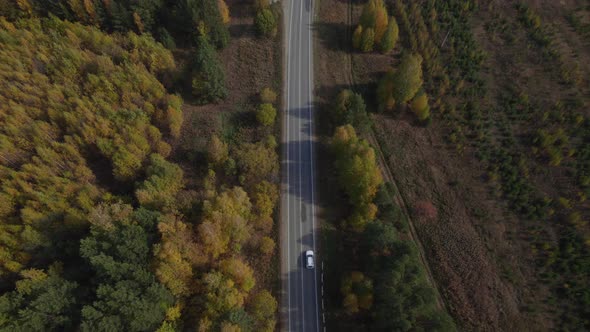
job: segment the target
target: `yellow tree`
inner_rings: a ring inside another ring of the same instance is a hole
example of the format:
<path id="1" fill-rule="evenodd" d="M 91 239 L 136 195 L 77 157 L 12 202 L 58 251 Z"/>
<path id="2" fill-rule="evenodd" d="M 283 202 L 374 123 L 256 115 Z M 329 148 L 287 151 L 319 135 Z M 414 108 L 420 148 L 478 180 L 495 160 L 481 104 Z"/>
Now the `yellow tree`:
<path id="1" fill-rule="evenodd" d="M 428 102 L 428 97 L 426 93 L 422 91 L 417 94 L 412 101 L 410 105 L 411 109 L 420 121 L 424 121 L 428 119 L 430 115 L 430 108 Z"/>
<path id="2" fill-rule="evenodd" d="M 191 286 L 191 282 L 193 275 L 192 265 L 199 265 L 204 262 L 204 258 L 200 252 L 192 236 L 193 232 L 191 226 L 183 222 L 174 215 L 166 215 L 157 226 L 161 236 L 161 242 L 154 246 L 154 250 L 156 273 L 158 280 L 167 287 L 176 296 L 189 296 L 194 290 Z"/>
<path id="3" fill-rule="evenodd" d="M 374 28 L 375 34 L 375 39 L 376 43 L 380 43 L 383 37 L 388 26 L 388 18 L 389 18 L 386 7 L 382 0 L 373 0 L 376 2 L 375 17 L 375 24 Z"/>
<path id="4" fill-rule="evenodd" d="M 213 135 L 207 147 L 207 157 L 208 161 L 214 165 L 218 166 L 223 164 L 227 160 L 228 156 L 228 148 L 227 144 L 219 139 L 218 135 Z"/>
<path id="5" fill-rule="evenodd" d="M 375 156 L 375 153 L 366 140 L 359 140 L 353 127 L 348 125 L 337 128 L 332 141 L 332 148 L 334 152 L 334 164 L 339 183 L 348 197 L 350 203 L 354 209 L 351 218 L 348 223 L 356 231 L 362 231 L 366 223 L 375 217 L 376 209 L 373 203 L 378 187 L 382 182 L 382 178 L 378 168 Z"/>
<path id="6" fill-rule="evenodd" d="M 229 258 L 224 260 L 220 264 L 220 269 L 225 275 L 230 277 L 235 283 L 240 290 L 247 293 L 254 287 L 255 281 L 253 271 L 245 262 L 238 258 Z"/>
<path id="7" fill-rule="evenodd" d="M 224 0 L 217 0 L 217 2 L 219 10 L 223 24 L 228 24 L 230 21 L 230 16 L 229 9 L 227 5 Z"/>

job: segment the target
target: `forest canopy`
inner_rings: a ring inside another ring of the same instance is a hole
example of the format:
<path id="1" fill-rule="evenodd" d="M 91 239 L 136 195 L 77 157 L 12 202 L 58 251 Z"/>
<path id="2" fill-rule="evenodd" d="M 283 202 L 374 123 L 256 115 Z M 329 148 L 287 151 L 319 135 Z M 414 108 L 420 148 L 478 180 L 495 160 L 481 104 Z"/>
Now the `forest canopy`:
<path id="1" fill-rule="evenodd" d="M 178 135 L 182 120 L 180 97 L 169 94 L 157 78 L 166 76 L 176 69 L 172 54 L 148 35 L 139 36 L 134 33 L 107 35 L 95 28 L 62 21 L 54 17 L 49 19 L 28 19 L 10 23 L 0 18 L 0 153 L 0 177 L 2 181 L 0 189 L 0 253 L 1 261 L 0 274 L 20 271 L 37 251 L 44 249 L 45 255 L 56 255 L 66 245 L 59 241 L 88 228 L 86 217 L 98 201 L 109 200 L 112 196 L 107 188 L 138 179 L 149 156 L 153 154 L 168 156 L 171 147 L 162 138 Z"/>

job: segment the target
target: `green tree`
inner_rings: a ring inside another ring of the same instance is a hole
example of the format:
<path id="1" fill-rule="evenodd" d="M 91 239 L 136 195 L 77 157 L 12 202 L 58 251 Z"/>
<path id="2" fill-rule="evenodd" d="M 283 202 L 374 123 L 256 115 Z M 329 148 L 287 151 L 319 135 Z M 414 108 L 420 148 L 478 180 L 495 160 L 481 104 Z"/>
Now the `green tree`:
<path id="1" fill-rule="evenodd" d="M 276 117 L 276 110 L 272 104 L 266 103 L 262 103 L 257 110 L 256 115 L 258 122 L 264 126 L 270 126 L 274 125 Z"/>
<path id="2" fill-rule="evenodd" d="M 422 68 L 421 66 L 422 62 L 422 56 L 415 54 L 409 54 L 404 56 L 393 77 L 393 98 L 398 103 L 405 103 L 411 100 L 421 88 L 423 83 Z"/>
<path id="3" fill-rule="evenodd" d="M 389 23 L 380 43 L 380 49 L 383 53 L 387 53 L 394 49 L 399 37 L 399 28 L 396 21 L 394 17 L 389 17 Z"/>
<path id="4" fill-rule="evenodd" d="M 140 210 L 134 212 L 130 206 L 116 204 L 101 207 L 92 214 L 90 235 L 80 241 L 80 255 L 87 260 L 95 275 L 93 282 L 97 285 L 94 291 L 93 302 L 83 307 L 81 329 L 85 331 L 104 330 L 120 330 L 135 331 L 154 330 L 163 323 L 167 309 L 173 304 L 172 294 L 163 286 L 157 282 L 155 277 L 149 269 L 151 239 L 146 229 L 153 229 L 155 222 L 153 216 Z"/>
<path id="5" fill-rule="evenodd" d="M 192 80 L 192 92 L 199 103 L 204 104 L 218 101 L 227 97 L 227 91 L 225 85 L 225 75 L 222 67 L 216 52 L 205 36 L 201 35 L 197 41 L 197 48 L 195 62 L 195 71 Z"/>
<path id="6" fill-rule="evenodd" d="M 428 104 L 428 97 L 425 92 L 421 91 L 415 96 L 410 105 L 411 109 L 420 121 L 424 121 L 428 119 L 430 115 L 430 108 Z"/>
<path id="7" fill-rule="evenodd" d="M 264 36 L 273 37 L 277 34 L 277 18 L 270 8 L 266 8 L 261 10 L 256 14 L 255 21 L 255 25 L 258 33 Z"/>
<path id="8" fill-rule="evenodd" d="M 60 264 L 54 264 L 45 272 L 41 270 L 31 269 L 21 271 L 22 279 L 16 282 L 16 290 L 6 293 L 0 297 L 0 329 L 9 331 L 34 331 L 65 330 L 74 329 L 78 314 L 77 283 L 66 280 L 61 277 L 61 268 Z"/>
<path id="9" fill-rule="evenodd" d="M 371 52 L 375 46 L 379 46 L 382 50 L 384 48 L 381 44 L 388 29 L 389 25 L 388 26 L 389 19 L 385 5 L 383 0 L 369 0 L 363 7 L 359 23 L 353 34 L 353 47 L 362 51 L 363 52 Z"/>
<path id="10" fill-rule="evenodd" d="M 347 124 L 350 124 L 362 131 L 369 129 L 370 124 L 370 120 L 366 110 L 366 106 L 361 95 L 350 90 L 346 89 L 340 92 L 337 97 L 332 108 L 331 107 L 333 121 L 335 125 L 339 126 Z"/>
<path id="11" fill-rule="evenodd" d="M 224 22 L 224 17 L 220 9 L 222 9 L 217 1 L 205 0 L 181 0 L 174 15 L 178 20 L 180 29 L 185 33 L 198 33 L 198 39 L 203 36 L 201 31 L 195 31 L 195 27 L 202 26 L 212 44 L 219 48 L 225 47 L 229 41 L 229 31 L 227 26 Z M 197 39 L 197 46 L 202 43 Z"/>
<path id="12" fill-rule="evenodd" d="M 373 50 L 375 41 L 375 33 L 373 29 L 371 28 L 364 28 L 362 34 L 360 45 L 360 50 L 363 52 L 370 52 Z"/>

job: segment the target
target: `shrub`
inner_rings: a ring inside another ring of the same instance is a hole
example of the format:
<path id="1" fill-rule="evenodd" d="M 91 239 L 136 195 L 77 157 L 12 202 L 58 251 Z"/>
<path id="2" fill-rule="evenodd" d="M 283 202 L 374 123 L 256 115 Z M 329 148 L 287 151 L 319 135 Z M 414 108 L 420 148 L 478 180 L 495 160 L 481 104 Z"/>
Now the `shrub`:
<path id="1" fill-rule="evenodd" d="M 428 98 L 426 93 L 422 92 L 421 92 L 412 100 L 411 104 L 411 108 L 414 113 L 420 121 L 424 121 L 429 118 L 430 114 L 430 108 L 428 104 Z"/>
<path id="2" fill-rule="evenodd" d="M 275 248 L 275 243 L 273 239 L 267 236 L 265 236 L 261 239 L 260 244 L 260 250 L 263 254 L 267 256 L 273 253 Z"/>
<path id="3" fill-rule="evenodd" d="M 264 88 L 260 93 L 260 99 L 262 103 L 266 103 L 273 104 L 276 102 L 277 98 L 277 93 L 275 92 L 270 88 Z"/>
<path id="4" fill-rule="evenodd" d="M 268 103 L 264 103 L 259 106 L 259 107 L 256 114 L 257 121 L 264 126 L 271 126 L 275 123 L 276 115 L 276 110 L 272 104 Z"/>
<path id="5" fill-rule="evenodd" d="M 277 32 L 277 19 L 274 14 L 270 9 L 266 8 L 259 11 L 258 12 L 255 19 L 255 25 L 258 32 L 261 35 L 269 37 L 274 37 Z"/>
<path id="6" fill-rule="evenodd" d="M 419 201 L 414 204 L 413 210 L 415 215 L 419 217 L 431 220 L 436 218 L 437 216 L 437 210 L 436 208 L 431 202 L 427 201 Z"/>

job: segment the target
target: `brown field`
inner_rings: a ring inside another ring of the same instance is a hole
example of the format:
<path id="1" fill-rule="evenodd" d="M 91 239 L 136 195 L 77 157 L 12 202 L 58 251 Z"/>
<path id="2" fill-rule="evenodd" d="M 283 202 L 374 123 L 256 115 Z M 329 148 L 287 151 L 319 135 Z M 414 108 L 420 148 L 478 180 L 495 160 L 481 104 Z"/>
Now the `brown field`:
<path id="1" fill-rule="evenodd" d="M 522 1 L 540 15 L 542 29 L 549 36 L 556 55 L 544 57 L 544 49 L 532 41 L 531 30 L 524 26 L 514 1 L 480 1 L 469 22 L 475 41 L 486 55 L 479 73 L 485 84 L 483 97 L 475 101 L 482 111 L 487 145 L 498 148 L 507 137 L 513 140 L 508 146 L 511 152 L 521 156 L 521 175 L 539 196 L 550 200 L 549 213 L 538 218 L 529 218 L 515 212 L 499 181 L 491 176 L 490 164 L 477 158 L 476 154 L 481 147 L 474 143 L 479 136 L 463 113 L 450 111 L 461 104 L 461 96 L 438 96 L 446 110 L 433 105 L 431 125 L 418 125 L 411 113 L 374 114 L 374 133 L 401 194 L 401 199 L 410 207 L 419 201 L 431 201 L 438 210 L 438 218 L 432 222 L 413 217 L 413 222 L 430 268 L 446 306 L 461 330 L 548 330 L 560 328 L 572 303 L 555 296 L 555 289 L 567 282 L 559 278 L 549 280 L 543 276 L 550 270 L 540 262 L 557 251 L 566 228 L 564 219 L 573 212 L 579 212 L 584 220 L 588 220 L 590 207 L 588 201 L 580 198 L 584 190 L 572 174 L 577 155 L 565 153 L 560 165 L 550 165 L 546 156 L 530 143 L 538 129 L 554 129 L 558 124 L 553 118 L 556 101 L 568 106 L 561 111 L 589 118 L 590 76 L 590 11 L 584 1 Z M 340 0 L 321 0 L 317 28 L 316 82 L 318 102 L 323 109 L 339 90 L 350 86 L 364 94 L 370 110 L 374 111 L 374 91 L 376 82 L 389 66 L 394 66 L 399 59 L 399 45 L 391 55 L 350 53 L 349 34 L 358 21 L 363 2 Z M 530 113 L 525 118 L 502 112 L 507 92 L 525 100 Z M 568 121 L 560 121 L 570 137 L 568 149 L 579 149 L 584 143 Z M 458 125 L 464 135 L 456 142 L 448 140 Z M 437 80 L 426 81 L 427 92 L 435 96 Z M 440 47 L 446 30 L 430 35 Z M 588 226 L 582 223 L 574 229 L 586 237 L 589 233 Z M 566 208 L 557 203 L 561 197 L 572 203 Z M 441 48 L 443 66 L 450 50 Z M 547 111 L 550 120 L 541 120 Z M 404 46 L 403 31 L 399 32 Z"/>

